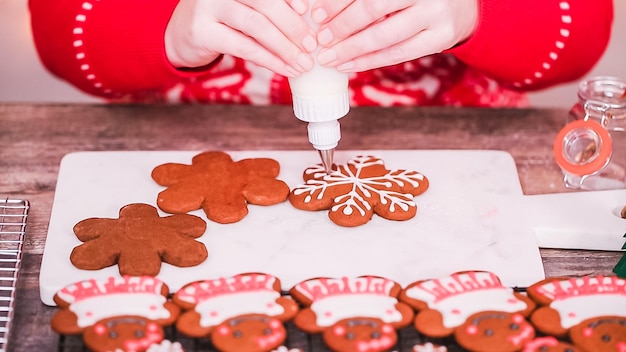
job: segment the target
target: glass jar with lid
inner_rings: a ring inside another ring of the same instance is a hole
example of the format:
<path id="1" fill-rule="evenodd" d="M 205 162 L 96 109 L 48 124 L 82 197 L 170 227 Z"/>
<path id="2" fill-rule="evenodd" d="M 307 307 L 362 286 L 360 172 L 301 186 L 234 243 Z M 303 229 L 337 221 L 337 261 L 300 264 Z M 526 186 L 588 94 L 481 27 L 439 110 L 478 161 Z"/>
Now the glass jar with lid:
<path id="1" fill-rule="evenodd" d="M 565 186 L 569 188 L 587 190 L 621 189 L 626 188 L 626 81 L 616 77 L 606 76 L 599 76 L 580 82 L 578 90 L 578 100 L 569 111 L 568 123 L 557 135 L 554 142 L 554 156 L 557 163 L 563 172 Z"/>

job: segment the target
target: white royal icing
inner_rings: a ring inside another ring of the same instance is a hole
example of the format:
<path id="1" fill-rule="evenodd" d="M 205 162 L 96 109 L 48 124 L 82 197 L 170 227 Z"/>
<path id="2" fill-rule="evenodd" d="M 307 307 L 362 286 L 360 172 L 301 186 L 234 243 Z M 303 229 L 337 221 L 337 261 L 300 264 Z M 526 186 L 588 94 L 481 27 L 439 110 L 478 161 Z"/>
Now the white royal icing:
<path id="1" fill-rule="evenodd" d="M 81 327 L 91 326 L 100 320 L 109 317 L 128 315 L 139 315 L 151 320 L 166 319 L 170 317 L 170 312 L 164 306 L 166 297 L 149 293 L 117 294 L 116 293 L 96 297 L 91 299 L 82 300 L 71 304 L 69 308 L 78 318 L 77 325 Z"/>
<path id="2" fill-rule="evenodd" d="M 415 352 L 446 352 L 448 351 L 447 347 L 434 345 L 434 344 L 429 342 L 427 343 L 418 345 L 414 345 L 412 351 Z"/>
<path id="3" fill-rule="evenodd" d="M 561 323 L 564 328 L 569 328 L 586 319 L 606 315 L 626 315 L 626 280 L 615 276 L 608 276 L 598 275 L 550 281 L 540 285 L 536 288 L 536 292 L 552 300 L 550 307 L 556 310 L 561 318 Z"/>
<path id="4" fill-rule="evenodd" d="M 402 320 L 402 315 L 394 306 L 399 302 L 394 297 L 375 294 L 342 294 L 335 296 L 329 296 L 320 300 L 315 301 L 310 307 L 316 314 L 316 321 L 318 326 L 330 326 L 340 320 L 355 317 L 367 317 L 378 318 L 387 323 L 396 322 Z"/>
<path id="5" fill-rule="evenodd" d="M 471 314 L 487 310 L 496 310 L 506 312 L 517 312 L 527 308 L 527 304 L 523 301 L 516 297 L 512 289 L 502 286 L 499 280 L 492 272 L 472 272 L 455 274 L 444 278 L 424 281 L 406 290 L 407 297 L 426 302 L 429 308 L 438 311 L 442 314 L 444 327 L 452 328 L 462 325 Z"/>
<path id="6" fill-rule="evenodd" d="M 626 315 L 626 300 L 624 295 L 612 294 L 606 294 L 594 296 L 580 296 L 574 297 L 564 300 L 553 301 L 549 306 L 558 311 L 561 319 L 561 325 L 567 329 L 574 326 L 587 319 L 595 317 L 611 315 Z"/>
<path id="7" fill-rule="evenodd" d="M 322 199 L 328 188 L 343 185 L 354 185 L 348 193 L 335 197 L 331 211 L 335 212 L 342 208 L 345 215 L 350 215 L 356 211 L 362 216 L 372 208 L 370 201 L 372 194 L 377 194 L 381 204 L 389 204 L 388 208 L 391 213 L 400 210 L 405 212 L 411 208 L 415 208 L 416 204 L 413 200 L 413 195 L 409 193 L 402 193 L 389 190 L 394 184 L 402 186 L 407 183 L 417 188 L 424 179 L 424 175 L 414 171 L 399 170 L 395 171 L 389 171 L 385 174 L 371 177 L 361 178 L 361 174 L 364 168 L 383 164 L 383 160 L 369 156 L 359 156 L 350 160 L 347 165 L 340 165 L 336 171 L 328 175 L 321 165 L 317 165 L 306 170 L 307 174 L 313 174 L 315 179 L 308 180 L 306 184 L 296 187 L 293 191 L 296 196 L 308 192 L 304 199 L 305 203 L 311 202 L 317 191 L 316 199 Z M 353 173 L 349 166 L 353 166 L 357 170 Z"/>
<path id="8" fill-rule="evenodd" d="M 218 325 L 226 320 L 240 315 L 257 313 L 258 314 L 265 314 L 271 316 L 275 316 L 283 313 L 284 309 L 280 304 L 276 303 L 276 299 L 280 296 L 280 292 L 264 290 L 264 291 L 234 292 L 230 294 L 217 296 L 201 302 L 196 305 L 195 309 L 201 316 L 200 325 L 205 327 Z"/>

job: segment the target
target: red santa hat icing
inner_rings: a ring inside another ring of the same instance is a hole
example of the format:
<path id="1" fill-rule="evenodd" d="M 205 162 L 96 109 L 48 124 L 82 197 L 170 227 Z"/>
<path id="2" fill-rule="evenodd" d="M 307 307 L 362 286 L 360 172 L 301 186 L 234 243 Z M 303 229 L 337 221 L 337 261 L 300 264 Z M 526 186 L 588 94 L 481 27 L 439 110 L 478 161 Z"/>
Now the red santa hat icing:
<path id="1" fill-rule="evenodd" d="M 144 276 L 138 277 L 124 276 L 122 277 L 111 277 L 100 281 L 93 279 L 82 281 L 66 286 L 57 293 L 58 297 L 70 304 L 69 308 L 77 317 L 77 325 L 81 327 L 91 326 L 100 320 L 109 317 L 125 315 L 139 315 L 151 320 L 166 319 L 170 317 L 170 312 L 163 306 L 167 299 L 162 293 L 163 282 L 154 277 Z"/>
<path id="2" fill-rule="evenodd" d="M 275 316 L 284 313 L 284 308 L 275 301 L 280 297 L 280 293 L 274 289 L 275 277 L 267 274 L 243 274 L 232 277 L 194 282 L 185 286 L 176 293 L 177 299 L 195 305 L 194 309 L 201 315 L 200 325 L 204 327 L 215 326 L 233 317 L 246 314 L 265 314 L 269 316 Z"/>
<path id="3" fill-rule="evenodd" d="M 498 277 L 490 272 L 475 271 L 477 272 L 468 272 L 456 273 L 447 277 L 422 281 L 406 289 L 406 296 L 426 303 L 430 309 L 439 311 L 443 317 L 443 325 L 448 328 L 454 328 L 464 323 L 469 316 L 480 311 L 493 310 L 505 312 L 517 312 L 527 308 L 527 303 L 516 297 L 513 290 L 502 285 Z"/>
<path id="4" fill-rule="evenodd" d="M 562 326 L 567 329 L 589 318 L 610 315 L 626 315 L 626 280 L 613 276 L 605 276 L 599 275 L 550 281 L 537 287 L 536 292 L 552 300 L 549 306 L 560 314 Z"/>
<path id="5" fill-rule="evenodd" d="M 387 323 L 402 321 L 402 314 L 394 307 L 398 302 L 397 298 L 391 295 L 391 291 L 396 284 L 393 280 L 377 277 L 344 278 L 325 278 L 313 279 L 302 282 L 294 287 L 297 291 L 312 301 L 310 308 L 316 315 L 316 322 L 318 326 L 327 327 L 342 319 L 356 317 L 371 317 L 378 318 Z"/>

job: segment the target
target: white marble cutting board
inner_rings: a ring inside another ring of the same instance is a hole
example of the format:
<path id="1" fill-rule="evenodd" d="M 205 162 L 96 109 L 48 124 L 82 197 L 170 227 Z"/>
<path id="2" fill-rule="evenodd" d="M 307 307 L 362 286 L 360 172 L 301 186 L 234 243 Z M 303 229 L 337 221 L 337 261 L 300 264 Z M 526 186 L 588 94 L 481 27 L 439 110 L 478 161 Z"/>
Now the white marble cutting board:
<path id="1" fill-rule="evenodd" d="M 424 173 L 430 180 L 430 189 L 415 199 L 419 207 L 416 217 L 408 221 L 396 222 L 376 217 L 367 224 L 353 228 L 339 227 L 330 221 L 325 212 L 309 212 L 295 209 L 287 202 L 270 207 L 250 206 L 248 216 L 238 223 L 225 225 L 208 221 L 207 232 L 198 239 L 206 244 L 210 257 L 197 267 L 177 268 L 164 263 L 159 276 L 174 290 L 191 281 L 215 278 L 253 271 L 270 273 L 280 278 L 285 290 L 302 280 L 319 276 L 381 275 L 395 280 L 403 286 L 417 280 L 446 275 L 455 271 L 481 269 L 496 272 L 507 286 L 527 286 L 545 277 L 535 237 L 521 203 L 522 192 L 513 158 L 508 153 L 500 151 L 444 150 L 389 150 L 385 151 L 336 151 L 336 163 L 344 163 L 353 156 L 364 154 L 382 157 L 388 169 L 409 169 Z M 134 152 L 79 152 L 66 155 L 61 163 L 40 275 L 41 300 L 48 305 L 54 305 L 52 298 L 57 290 L 75 281 L 119 275 L 117 266 L 97 271 L 76 270 L 69 260 L 70 251 L 81 243 L 72 232 L 73 226 L 81 220 L 91 217 L 117 218 L 120 207 L 132 203 L 155 204 L 157 193 L 164 189 L 151 179 L 150 174 L 154 167 L 167 162 L 191 163 L 191 158 L 199 151 L 138 151 Z M 234 160 L 250 157 L 270 157 L 280 161 L 281 168 L 280 178 L 292 187 L 302 183 L 302 173 L 306 167 L 320 162 L 315 151 L 229 151 Z M 201 210 L 191 213 L 207 220 Z"/>

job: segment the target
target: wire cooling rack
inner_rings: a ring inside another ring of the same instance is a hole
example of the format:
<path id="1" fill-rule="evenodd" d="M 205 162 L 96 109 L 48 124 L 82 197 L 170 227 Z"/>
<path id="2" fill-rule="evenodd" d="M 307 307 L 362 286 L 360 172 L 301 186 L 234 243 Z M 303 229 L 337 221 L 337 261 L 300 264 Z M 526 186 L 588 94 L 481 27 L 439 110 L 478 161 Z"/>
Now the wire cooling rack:
<path id="1" fill-rule="evenodd" d="M 22 250 L 29 207 L 29 202 L 25 200 L 17 200 L 5 198 L 0 200 L 0 352 L 6 351 L 11 323 L 13 315 L 16 285 L 17 279 L 22 257 Z"/>

